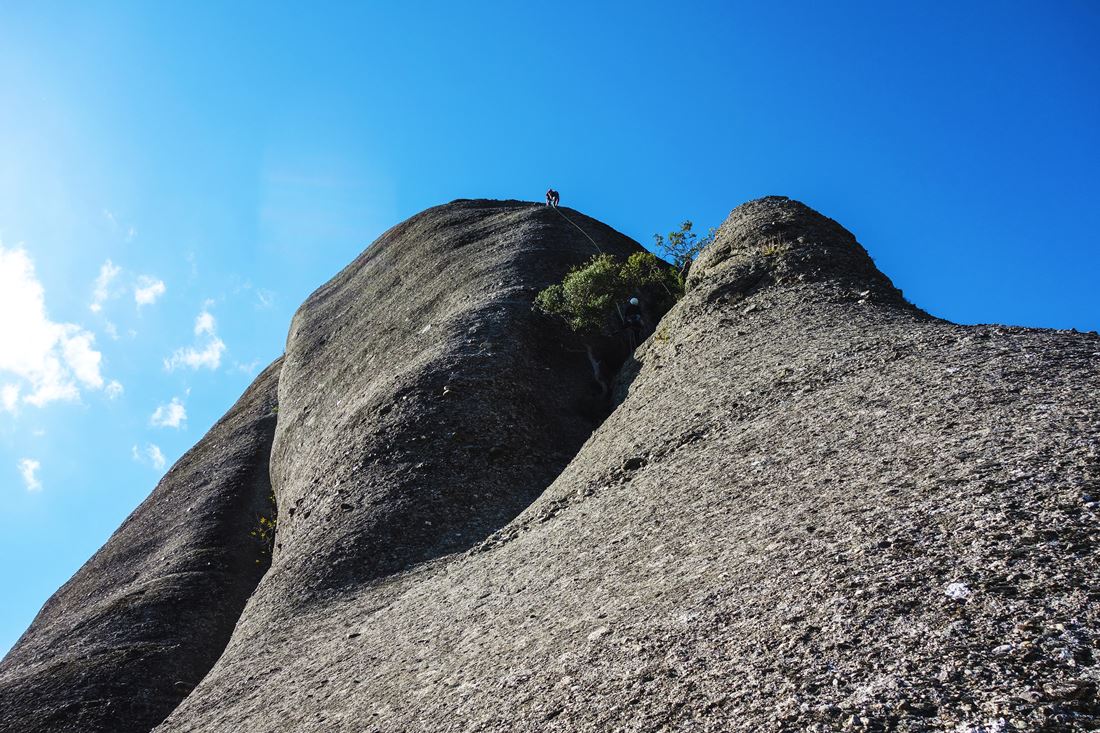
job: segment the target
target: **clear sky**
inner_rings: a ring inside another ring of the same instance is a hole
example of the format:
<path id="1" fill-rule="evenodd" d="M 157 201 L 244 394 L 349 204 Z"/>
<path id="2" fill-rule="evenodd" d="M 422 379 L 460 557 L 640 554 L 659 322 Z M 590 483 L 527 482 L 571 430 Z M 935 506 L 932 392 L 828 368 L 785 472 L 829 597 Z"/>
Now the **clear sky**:
<path id="1" fill-rule="evenodd" d="M 553 184 L 563 201 L 646 243 L 687 217 L 706 230 L 744 200 L 773 193 L 799 198 L 850 228 L 909 299 L 936 315 L 964 323 L 995 322 L 1085 330 L 1100 328 L 1096 281 L 1100 224 L 1100 5 L 1093 2 L 999 2 L 982 3 L 876 2 L 550 3 L 2 3 L 0 15 L 0 592 L 0 653 L 14 642 L 46 599 L 95 551 L 171 465 L 228 408 L 258 370 L 280 354 L 291 314 L 303 299 L 392 224 L 432 205 L 468 196 L 537 199 Z"/>

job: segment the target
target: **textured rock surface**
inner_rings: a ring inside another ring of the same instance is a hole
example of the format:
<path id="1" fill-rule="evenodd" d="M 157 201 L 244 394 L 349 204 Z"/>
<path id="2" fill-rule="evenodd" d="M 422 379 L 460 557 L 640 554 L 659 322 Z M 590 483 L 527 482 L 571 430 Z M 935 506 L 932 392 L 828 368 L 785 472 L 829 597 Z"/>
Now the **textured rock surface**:
<path id="1" fill-rule="evenodd" d="M 595 253 L 594 245 L 554 210 L 521 202 L 459 201 L 427 211 L 395 227 L 304 303 L 292 321 L 280 386 L 281 408 L 272 459 L 272 479 L 283 514 L 276 562 L 257 601 L 277 600 L 282 611 L 289 597 L 307 604 L 330 592 L 343 591 L 445 553 L 467 548 L 505 524 L 551 483 L 604 415 L 581 344 L 564 344 L 561 335 L 531 311 L 534 294 Z M 641 247 L 602 224 L 568 211 L 604 250 L 627 256 Z"/>
<path id="2" fill-rule="evenodd" d="M 0 732 L 58 731 L 119 733 L 147 731 L 161 721 L 199 682 L 222 652 L 243 607 L 270 562 L 269 547 L 250 534 L 271 511 L 268 462 L 274 430 L 280 361 L 265 370 L 231 410 L 165 476 L 150 495 L 79 572 L 49 600 L 28 630 L 0 664 Z"/>
<path id="3" fill-rule="evenodd" d="M 580 446 L 590 426 L 580 419 L 588 377 L 578 359 L 540 331 L 527 310 L 535 289 L 587 254 L 583 238 L 549 210 L 510 203 L 456 202 L 401 224 L 303 306 L 292 326 L 283 373 L 272 472 L 282 514 L 273 566 L 249 601 L 225 654 L 159 731 L 840 730 L 1086 730 L 1099 726 L 1097 645 L 1100 505 L 1100 340 L 1097 335 L 945 323 L 907 304 L 845 229 L 796 202 L 771 197 L 738 207 L 691 270 L 691 289 L 623 371 L 618 409 Z M 594 222 L 582 220 L 605 246 L 633 246 Z"/>

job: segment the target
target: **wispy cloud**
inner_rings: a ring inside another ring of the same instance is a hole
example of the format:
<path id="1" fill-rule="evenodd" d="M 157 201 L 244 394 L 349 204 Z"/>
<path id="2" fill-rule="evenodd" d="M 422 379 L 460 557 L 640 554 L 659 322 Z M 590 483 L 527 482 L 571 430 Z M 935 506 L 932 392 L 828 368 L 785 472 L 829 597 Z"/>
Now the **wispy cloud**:
<path id="1" fill-rule="evenodd" d="M 255 359 L 248 363 L 238 362 L 234 363 L 234 370 L 240 373 L 251 376 L 256 373 L 261 363 L 259 359 Z"/>
<path id="2" fill-rule="evenodd" d="M 122 384 L 116 380 L 111 380 L 106 386 L 104 392 L 109 399 L 113 400 L 120 396 L 124 391 Z"/>
<path id="3" fill-rule="evenodd" d="M 216 320 L 209 310 L 209 300 L 196 318 L 193 331 L 196 337 L 204 338 L 205 342 L 194 346 L 177 349 L 170 357 L 164 360 L 164 365 L 167 370 L 171 371 L 181 367 L 193 369 L 205 368 L 210 369 L 216 369 L 220 366 L 222 355 L 226 349 L 225 343 L 216 335 Z"/>
<path id="4" fill-rule="evenodd" d="M 36 475 L 41 465 L 39 461 L 28 458 L 24 458 L 19 462 L 18 466 L 27 490 L 31 492 L 36 492 L 42 490 L 42 484 Z"/>
<path id="5" fill-rule="evenodd" d="M 46 311 L 44 290 L 35 273 L 33 261 L 23 248 L 7 249 L 0 244 L 0 375 L 7 374 L 15 379 L 0 386 L 0 402 L 7 411 L 14 411 L 20 402 L 40 407 L 52 401 L 79 399 L 80 388 L 101 389 L 105 382 L 101 373 L 102 355 L 95 347 L 93 334 L 74 324 L 51 322 Z"/>
<path id="6" fill-rule="evenodd" d="M 214 335 L 216 326 L 216 322 L 212 314 L 208 310 L 203 310 L 197 317 L 195 322 L 194 329 L 195 335 L 204 335 L 202 334 Z"/>
<path id="7" fill-rule="evenodd" d="M 163 281 L 147 275 L 142 275 L 138 279 L 134 289 L 134 295 L 135 303 L 139 306 L 154 304 L 158 298 L 162 296 L 166 291 L 166 286 Z"/>
<path id="8" fill-rule="evenodd" d="M 179 349 L 169 358 L 165 360 L 165 368 L 171 371 L 181 367 L 185 367 L 196 370 L 200 368 L 217 369 L 221 362 L 221 357 L 225 350 L 225 344 L 221 339 L 215 337 L 206 344 L 201 350 L 191 347 Z"/>
<path id="9" fill-rule="evenodd" d="M 266 289 L 258 288 L 255 292 L 257 299 L 257 303 L 256 307 L 260 309 L 266 309 L 273 306 L 275 299 L 275 292 Z"/>
<path id="10" fill-rule="evenodd" d="M 15 412 L 17 408 L 20 394 L 20 388 L 18 385 L 9 383 L 0 387 L 0 405 L 5 410 L 9 412 Z"/>
<path id="11" fill-rule="evenodd" d="M 158 406 L 150 418 L 150 424 L 156 427 L 163 427 L 180 428 L 187 418 L 185 407 L 178 397 L 174 397 L 170 403 Z"/>
<path id="12" fill-rule="evenodd" d="M 112 297 L 111 285 L 120 273 L 122 268 L 113 264 L 109 258 L 101 266 L 99 273 L 94 284 L 92 302 L 89 307 L 92 312 L 100 312 L 105 301 Z"/>
<path id="13" fill-rule="evenodd" d="M 132 446 L 131 454 L 134 461 L 139 463 L 151 465 L 155 469 L 159 471 L 165 467 L 166 461 L 164 454 L 156 444 L 148 443 L 142 451 L 136 444 Z"/>
<path id="14" fill-rule="evenodd" d="M 107 209 L 103 209 L 103 215 L 112 231 L 119 232 L 124 228 L 119 216 Z M 132 225 L 126 225 L 124 238 L 126 242 L 131 242 L 137 237 L 137 229 Z"/>

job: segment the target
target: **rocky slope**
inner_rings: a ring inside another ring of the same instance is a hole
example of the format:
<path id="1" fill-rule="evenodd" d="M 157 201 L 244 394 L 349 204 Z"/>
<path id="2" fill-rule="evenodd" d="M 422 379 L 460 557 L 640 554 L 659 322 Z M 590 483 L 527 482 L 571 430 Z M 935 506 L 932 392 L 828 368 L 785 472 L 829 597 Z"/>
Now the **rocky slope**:
<path id="1" fill-rule="evenodd" d="M 268 463 L 276 420 L 276 396 L 281 360 L 266 369 L 223 419 L 165 475 L 156 488 L 77 574 L 52 597 L 0 665 L 0 732 L 21 733 L 33 731 L 146 731 L 158 724 L 197 684 L 220 655 L 247 600 L 270 562 L 269 545 L 256 535 L 273 513 Z"/>
<path id="2" fill-rule="evenodd" d="M 293 323 L 281 372 L 271 476 L 281 513 L 274 558 L 215 665 L 158 731 L 821 730 L 1088 730 L 1100 725 L 1097 652 L 1100 341 L 1096 335 L 991 326 L 962 327 L 934 319 L 906 302 L 846 230 L 795 201 L 771 197 L 736 208 L 690 273 L 690 291 L 622 370 L 617 409 L 592 433 L 592 385 L 584 357 L 529 313 L 533 291 L 591 252 L 591 245 L 551 210 L 510 202 L 460 202 L 430 210 L 391 231 L 301 308 Z M 31 630 L 3 664 L 0 720 L 12 721 L 12 689 L 52 691 L 32 675 L 43 656 Z M 89 600 L 55 598 L 34 624 L 81 641 L 84 630 L 62 628 Z M 637 245 L 570 211 L 602 246 L 625 254 Z M 68 730 L 45 723 L 25 730 Z"/>

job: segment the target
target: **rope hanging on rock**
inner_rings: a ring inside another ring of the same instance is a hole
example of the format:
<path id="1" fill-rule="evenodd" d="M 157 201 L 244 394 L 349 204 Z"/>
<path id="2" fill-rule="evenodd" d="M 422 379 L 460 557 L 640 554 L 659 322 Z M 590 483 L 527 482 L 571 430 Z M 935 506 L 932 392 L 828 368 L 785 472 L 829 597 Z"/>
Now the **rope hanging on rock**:
<path id="1" fill-rule="evenodd" d="M 582 228 L 562 213 L 560 209 L 556 206 L 551 206 L 555 211 L 585 236 L 591 243 L 598 253 L 602 254 L 603 250 L 598 245 Z"/>

